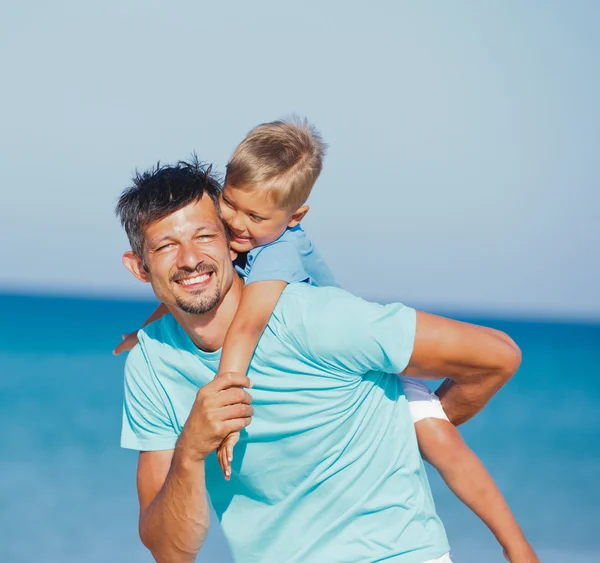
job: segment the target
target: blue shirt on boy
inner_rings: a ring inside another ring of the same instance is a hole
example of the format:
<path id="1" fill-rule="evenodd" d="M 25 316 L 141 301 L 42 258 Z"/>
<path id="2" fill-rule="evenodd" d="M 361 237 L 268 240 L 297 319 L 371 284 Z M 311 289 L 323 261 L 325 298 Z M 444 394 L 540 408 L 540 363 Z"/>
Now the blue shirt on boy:
<path id="1" fill-rule="evenodd" d="M 280 280 L 288 283 L 305 282 L 318 286 L 340 287 L 335 277 L 300 225 L 286 229 L 278 239 L 270 244 L 254 248 L 247 253 L 245 263 L 240 260 L 236 261 L 235 266 L 237 271 L 244 279 L 247 284 L 260 281 Z"/>

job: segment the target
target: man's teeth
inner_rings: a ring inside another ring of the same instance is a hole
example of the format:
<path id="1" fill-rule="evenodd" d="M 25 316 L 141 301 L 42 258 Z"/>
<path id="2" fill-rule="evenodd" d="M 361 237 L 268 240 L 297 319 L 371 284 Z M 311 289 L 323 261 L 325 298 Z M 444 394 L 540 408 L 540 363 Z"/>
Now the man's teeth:
<path id="1" fill-rule="evenodd" d="M 193 278 L 189 278 L 180 280 L 179 283 L 183 285 L 191 285 L 201 283 L 207 280 L 210 276 L 210 274 L 204 274 Z"/>

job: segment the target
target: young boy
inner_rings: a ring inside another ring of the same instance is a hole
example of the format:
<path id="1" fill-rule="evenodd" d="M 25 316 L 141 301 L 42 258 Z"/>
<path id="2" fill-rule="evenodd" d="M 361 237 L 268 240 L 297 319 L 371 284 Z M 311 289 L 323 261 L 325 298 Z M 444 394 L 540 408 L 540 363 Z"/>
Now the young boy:
<path id="1" fill-rule="evenodd" d="M 317 131 L 305 121 L 291 120 L 263 124 L 252 130 L 235 150 L 228 164 L 221 200 L 221 212 L 229 228 L 231 248 L 239 254 L 235 267 L 246 282 L 238 309 L 224 342 L 218 374 L 233 372 L 246 373 L 256 346 L 283 291 L 288 283 L 303 282 L 321 286 L 338 286 L 337 281 L 300 226 L 301 221 L 309 210 L 306 201 L 321 171 L 326 147 Z M 483 465 L 462 439 L 454 425 L 449 422 L 437 397 L 420 381 L 402 378 L 422 456 L 436 468 L 451 490 L 484 521 L 503 547 L 508 560 L 514 563 L 539 563 L 498 489 Z M 230 479 L 234 445 L 239 439 L 239 433 L 229 436 L 216 452 L 226 479 Z M 154 320 L 167 311 L 160 306 L 148 321 Z M 121 349 L 131 348 L 136 339 L 132 335 Z"/>

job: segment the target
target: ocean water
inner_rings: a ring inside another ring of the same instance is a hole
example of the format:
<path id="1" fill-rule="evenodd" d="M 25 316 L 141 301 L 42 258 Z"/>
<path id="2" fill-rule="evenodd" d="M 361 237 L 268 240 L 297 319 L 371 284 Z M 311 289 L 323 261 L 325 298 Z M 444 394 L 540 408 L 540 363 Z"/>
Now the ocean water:
<path id="1" fill-rule="evenodd" d="M 136 328 L 154 307 L 150 303 L 0 295 L 0 554 L 0 563 L 97 563 L 114 562 L 139 563 L 153 561 L 137 538 L 137 502 L 135 490 L 135 453 L 119 449 L 124 357 L 115 358 L 109 353 L 122 332 Z M 521 370 L 482 413 L 462 429 L 465 438 L 490 469 L 544 563 L 600 563 L 600 325 L 585 325 L 479 320 L 508 332 L 522 347 L 524 358 Z M 429 472 L 437 508 L 446 526 L 456 563 L 491 563 L 504 561 L 493 537 L 479 521 L 451 495 L 433 470 Z M 230 563 L 226 544 L 217 526 L 213 528 L 198 562 Z"/>

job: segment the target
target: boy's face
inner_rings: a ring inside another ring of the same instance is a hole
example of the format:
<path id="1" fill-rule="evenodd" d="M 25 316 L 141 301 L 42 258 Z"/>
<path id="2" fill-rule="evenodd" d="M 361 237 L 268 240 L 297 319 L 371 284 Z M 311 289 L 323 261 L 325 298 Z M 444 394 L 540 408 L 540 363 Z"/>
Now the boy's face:
<path id="1" fill-rule="evenodd" d="M 308 208 L 301 208 L 295 212 L 280 209 L 259 190 L 233 187 L 226 184 L 222 190 L 221 199 L 221 213 L 230 231 L 230 237 L 231 249 L 239 253 L 246 252 L 256 247 L 268 244 L 278 239 L 287 228 L 297 225 L 306 212 Z"/>

